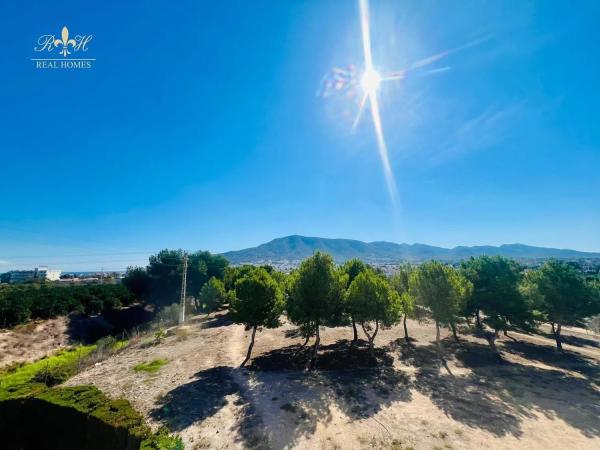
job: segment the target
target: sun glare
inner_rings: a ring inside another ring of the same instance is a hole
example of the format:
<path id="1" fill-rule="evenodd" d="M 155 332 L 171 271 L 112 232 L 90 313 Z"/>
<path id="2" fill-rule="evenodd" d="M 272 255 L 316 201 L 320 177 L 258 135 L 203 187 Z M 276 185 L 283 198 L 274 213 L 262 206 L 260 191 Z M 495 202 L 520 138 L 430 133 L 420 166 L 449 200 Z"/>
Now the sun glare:
<path id="1" fill-rule="evenodd" d="M 381 77 L 378 72 L 371 68 L 365 71 L 361 79 L 361 85 L 363 90 L 366 95 L 370 95 L 377 92 L 379 86 L 381 81 Z"/>

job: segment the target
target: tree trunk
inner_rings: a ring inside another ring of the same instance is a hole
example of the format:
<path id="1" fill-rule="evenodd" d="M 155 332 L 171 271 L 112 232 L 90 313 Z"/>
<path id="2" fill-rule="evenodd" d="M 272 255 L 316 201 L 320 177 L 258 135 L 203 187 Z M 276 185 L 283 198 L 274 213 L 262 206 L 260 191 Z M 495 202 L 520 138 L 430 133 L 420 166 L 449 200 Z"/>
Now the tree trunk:
<path id="1" fill-rule="evenodd" d="M 455 342 L 459 343 L 460 342 L 459 338 L 457 334 L 456 326 L 454 322 L 451 322 L 450 324 L 453 335 Z"/>
<path id="2" fill-rule="evenodd" d="M 551 324 L 552 334 L 555 335 L 556 333 L 555 326 L 554 322 L 551 322 Z"/>
<path id="3" fill-rule="evenodd" d="M 493 333 L 491 332 L 485 332 L 485 336 L 492 351 L 496 354 L 498 354 L 498 351 L 495 342 L 498 336 L 498 332 L 496 329 Z"/>
<path id="4" fill-rule="evenodd" d="M 561 323 L 557 323 L 556 329 L 554 335 L 556 341 L 557 349 L 562 352 L 563 351 L 561 339 L 561 330 L 562 326 Z"/>
<path id="5" fill-rule="evenodd" d="M 307 367 L 308 370 L 312 370 L 316 369 L 318 347 L 320 343 L 320 340 L 319 325 L 317 321 L 315 328 L 315 338 L 316 336 L 315 342 L 313 347 L 313 351 L 311 359 L 308 364 Z"/>
<path id="6" fill-rule="evenodd" d="M 357 345 L 358 339 L 358 334 L 356 324 L 354 317 L 352 317 L 353 336 L 352 346 L 353 346 Z"/>
<path id="7" fill-rule="evenodd" d="M 376 326 L 373 335 L 369 335 L 365 326 L 364 323 L 361 323 L 364 332 L 367 337 L 369 346 L 369 351 L 373 359 L 376 360 L 375 354 L 374 351 L 374 340 L 377 334 L 379 327 L 379 323 L 377 319 L 376 322 Z"/>
<path id="8" fill-rule="evenodd" d="M 506 329 L 504 329 L 503 332 L 504 336 L 510 339 L 515 342 L 517 342 L 517 339 L 514 337 L 508 334 L 508 330 Z"/>
<path id="9" fill-rule="evenodd" d="M 307 335 L 304 342 L 294 354 L 293 357 L 296 357 L 299 352 L 306 346 L 309 340 L 310 336 L 311 335 Z"/>
<path id="10" fill-rule="evenodd" d="M 305 347 L 307 344 L 309 340 L 310 336 L 311 335 L 307 335 L 304 342 L 301 347 Z"/>
<path id="11" fill-rule="evenodd" d="M 436 324 L 436 342 L 438 357 L 441 361 L 442 355 L 441 347 L 440 334 L 440 328 L 439 323 L 436 319 L 435 326 Z"/>
<path id="12" fill-rule="evenodd" d="M 480 312 L 477 308 L 475 318 L 476 316 L 476 322 L 477 328 L 482 329 L 484 329 L 483 328 L 480 317 Z"/>
<path id="13" fill-rule="evenodd" d="M 256 324 L 253 328 L 250 345 L 249 346 L 245 360 L 242 362 L 241 367 L 244 367 L 247 362 L 250 358 L 252 350 L 254 343 L 257 327 Z"/>
<path id="14" fill-rule="evenodd" d="M 405 312 L 403 319 L 404 337 L 406 342 L 409 343 L 410 343 L 408 334 L 407 325 L 407 315 Z"/>

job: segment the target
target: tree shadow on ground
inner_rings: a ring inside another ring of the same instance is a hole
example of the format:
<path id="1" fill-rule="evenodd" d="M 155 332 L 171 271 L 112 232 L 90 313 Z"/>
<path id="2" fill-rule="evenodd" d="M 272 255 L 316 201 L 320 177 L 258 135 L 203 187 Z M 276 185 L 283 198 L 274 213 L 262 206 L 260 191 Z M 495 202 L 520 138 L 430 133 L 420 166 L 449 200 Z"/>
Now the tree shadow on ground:
<path id="1" fill-rule="evenodd" d="M 291 447 L 303 436 L 308 436 L 314 433 L 319 423 L 328 423 L 332 418 L 332 408 L 337 408 L 350 419 L 362 419 L 372 417 L 385 407 L 397 401 L 407 402 L 411 400 L 409 376 L 400 371 L 396 371 L 393 366 L 393 358 L 389 352 L 389 348 L 375 348 L 375 361 L 365 346 L 352 346 L 349 340 L 340 340 L 332 344 L 320 346 L 316 371 L 308 372 L 304 370 L 313 349 L 309 347 L 298 353 L 299 345 L 294 345 L 274 350 L 256 357 L 249 368 L 253 382 L 250 394 L 258 404 L 275 392 L 283 393 L 286 399 L 295 399 L 288 404 L 282 405 L 289 425 L 287 436 L 279 435 L 275 448 Z"/>
<path id="2" fill-rule="evenodd" d="M 226 315 L 220 315 L 222 316 L 217 316 L 213 318 L 211 318 L 206 321 L 202 323 L 202 328 L 207 328 L 205 329 L 223 327 L 229 326 L 234 324 L 234 322 Z"/>
<path id="3" fill-rule="evenodd" d="M 600 341 L 592 336 L 588 338 L 567 334 L 561 333 L 561 339 L 562 343 L 567 344 L 578 347 L 587 347 L 600 348 Z M 554 334 L 545 332 L 539 329 L 536 334 L 551 339 L 553 343 L 555 338 Z"/>
<path id="4" fill-rule="evenodd" d="M 566 351 L 561 353 L 553 346 L 520 341 L 507 341 L 502 344 L 505 350 L 529 360 L 541 362 L 545 364 L 567 370 L 575 371 L 592 379 L 600 380 L 600 366 L 597 362 L 578 353 Z"/>
<path id="5" fill-rule="evenodd" d="M 529 365 L 514 363 L 495 356 L 486 345 L 464 340 L 459 344 L 445 339 L 444 344 L 445 357 L 455 362 L 457 366 L 469 369 L 468 373 L 452 377 L 446 376 L 438 369 L 436 345 L 409 347 L 397 341 L 403 362 L 418 367 L 413 384 L 414 388 L 426 396 L 449 417 L 471 427 L 482 429 L 496 436 L 512 435 L 518 437 L 522 435 L 522 421 L 527 418 L 536 418 L 538 413 L 550 418 L 560 418 L 589 437 L 600 437 L 600 423 L 597 419 L 596 405 L 600 402 L 600 395 L 594 388 L 592 380 L 569 375 L 560 370 L 549 370 Z M 529 344 L 518 344 L 508 341 L 503 344 L 509 353 L 515 347 L 522 349 Z"/>
<path id="6" fill-rule="evenodd" d="M 301 330 L 298 328 L 294 328 L 292 329 L 284 330 L 284 337 L 289 339 L 290 338 L 299 338 L 303 337 L 302 334 Z"/>
<path id="7" fill-rule="evenodd" d="M 249 369 L 218 367 L 200 371 L 189 383 L 177 387 L 163 397 L 151 415 L 154 419 L 164 422 L 174 431 L 180 431 L 195 423 L 213 416 L 235 398 L 240 412 L 235 425 L 236 438 L 246 447 L 261 447 L 277 448 L 292 447 L 302 437 L 314 434 L 318 424 L 329 423 L 332 419 L 332 411 L 335 406 L 351 419 L 372 417 L 385 406 L 398 401 L 407 401 L 411 399 L 409 378 L 404 374 L 393 369 L 393 358 L 383 349 L 377 350 L 378 364 L 374 363 L 365 348 L 351 350 L 347 340 L 335 344 L 324 346 L 319 361 L 319 370 L 310 373 L 303 369 L 309 355 L 299 355 L 297 362 L 293 356 L 297 349 L 297 345 L 274 350 L 255 359 Z"/>
<path id="8" fill-rule="evenodd" d="M 219 410 L 227 404 L 226 396 L 236 393 L 238 389 L 236 385 L 232 380 L 230 375 L 233 368 L 218 366 L 199 372 L 192 382 L 177 387 L 159 400 L 158 407 L 152 411 L 151 416 L 156 419 L 165 422 L 173 431 L 181 431 L 197 421 L 201 421 L 216 414 Z"/>
<path id="9" fill-rule="evenodd" d="M 373 368 L 381 366 L 389 366 L 393 365 L 393 359 L 383 347 L 375 348 L 375 361 L 365 347 L 366 341 L 359 340 L 358 345 L 353 348 L 348 340 L 343 339 L 328 345 L 320 345 L 317 362 L 318 371 L 345 370 L 352 370 L 360 368 Z M 308 345 L 303 348 L 299 345 L 293 345 L 276 349 L 255 357 L 249 367 L 251 370 L 262 371 L 303 370 L 307 365 L 312 355 L 312 346 Z"/>
<path id="10" fill-rule="evenodd" d="M 234 323 L 228 316 L 227 312 L 218 311 L 211 316 L 200 316 L 200 315 L 192 317 L 189 321 L 190 324 L 198 324 L 202 329 L 216 328 L 228 326 Z"/>
<path id="11" fill-rule="evenodd" d="M 198 372 L 195 376 L 193 381 L 175 388 L 160 399 L 156 407 L 150 414 L 152 418 L 166 424 L 171 430 L 179 432 L 196 423 L 201 422 L 215 415 L 231 401 L 240 408 L 240 414 L 236 421 L 235 428 L 238 433 L 239 440 L 243 442 L 246 448 L 263 448 L 266 438 L 262 432 L 261 422 L 243 388 L 248 384 L 246 380 L 248 373 L 242 369 L 224 366 L 218 366 Z"/>

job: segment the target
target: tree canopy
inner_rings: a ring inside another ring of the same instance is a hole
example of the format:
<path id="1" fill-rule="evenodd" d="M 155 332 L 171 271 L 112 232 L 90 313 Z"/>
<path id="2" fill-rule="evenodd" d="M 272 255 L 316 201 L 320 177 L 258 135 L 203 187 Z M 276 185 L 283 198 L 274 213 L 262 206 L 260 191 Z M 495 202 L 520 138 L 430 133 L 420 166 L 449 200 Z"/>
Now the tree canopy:
<path id="1" fill-rule="evenodd" d="M 237 323 L 242 323 L 252 330 L 252 335 L 246 358 L 242 363 L 243 367 L 250 358 L 257 328 L 262 327 L 273 328 L 279 326 L 279 318 L 284 308 L 284 298 L 280 286 L 264 268 L 256 268 L 237 280 L 235 284 L 235 297 L 230 300 L 230 317 Z"/>
<path id="2" fill-rule="evenodd" d="M 519 290 L 519 285 L 521 278 L 521 268 L 515 261 L 499 256 L 481 256 L 476 258 L 471 258 L 463 263 L 461 267 L 463 273 L 473 285 L 473 291 L 468 302 L 472 312 L 481 310 L 485 315 L 484 323 L 494 330 L 494 336 L 487 336 L 490 345 L 495 351 L 495 345 L 494 341 L 497 337 L 500 330 L 506 331 L 510 329 L 519 328 L 531 328 L 533 318 L 530 307 Z"/>
<path id="3" fill-rule="evenodd" d="M 398 294 L 400 298 L 401 308 L 403 316 L 403 325 L 406 343 L 410 343 L 409 338 L 407 324 L 407 318 L 421 319 L 422 315 L 422 311 L 416 308 L 415 300 L 410 291 L 409 281 L 411 274 L 415 269 L 409 265 L 401 265 L 396 272 L 390 279 L 391 286 Z"/>
<path id="4" fill-rule="evenodd" d="M 418 304 L 428 309 L 430 314 L 436 325 L 436 342 L 440 350 L 440 325 L 452 325 L 457 319 L 458 315 L 472 288 L 472 284 L 454 268 L 434 261 L 424 263 L 411 273 L 409 281 L 409 291 Z"/>
<path id="5" fill-rule="evenodd" d="M 351 283 L 346 294 L 347 309 L 355 320 L 360 324 L 368 340 L 370 353 L 374 358 L 374 341 L 380 326 L 384 327 L 388 327 L 398 322 L 400 318 L 401 310 L 400 297 L 395 290 L 391 288 L 386 278 L 377 274 L 370 270 L 366 270 L 358 274 Z"/>
<path id="6" fill-rule="evenodd" d="M 549 260 L 539 270 L 528 273 L 524 285 L 524 289 L 535 306 L 543 315 L 543 319 L 552 324 L 556 344 L 558 349 L 562 350 L 561 331 L 563 325 L 585 326 L 584 319 L 600 313 L 600 300 L 597 289 L 590 283 L 586 283 L 583 277 L 572 265 L 556 260 Z"/>
<path id="7" fill-rule="evenodd" d="M 350 259 L 341 266 L 341 270 L 347 275 L 346 288 L 347 289 L 357 276 L 361 273 L 365 271 L 368 267 L 365 263 L 358 259 Z M 356 345 L 358 341 L 358 335 L 355 318 L 349 310 L 348 313 L 350 315 L 353 331 L 353 339 L 352 344 Z"/>
<path id="8" fill-rule="evenodd" d="M 344 323 L 344 308 L 343 295 L 347 276 L 337 269 L 331 256 L 317 251 L 313 256 L 304 260 L 296 272 L 292 276 L 287 307 L 288 316 L 291 322 L 306 330 L 314 330 L 316 337 L 311 360 L 309 366 L 314 369 L 316 362 L 316 357 L 320 340 L 319 325 L 338 326 Z"/>
<path id="9" fill-rule="evenodd" d="M 198 307 L 203 311 L 212 312 L 216 310 L 224 304 L 228 299 L 226 290 L 222 281 L 213 276 L 205 283 L 198 294 L 197 303 Z"/>
<path id="10" fill-rule="evenodd" d="M 149 262 L 145 269 L 140 267 L 129 267 L 123 282 L 128 288 L 146 302 L 153 303 L 161 307 L 180 302 L 181 284 L 183 266 L 184 250 L 173 250 L 165 249 L 149 257 Z M 223 280 L 229 263 L 222 255 L 214 255 L 206 251 L 198 251 L 188 255 L 187 286 L 186 293 L 197 299 L 204 284 L 212 277 Z"/>

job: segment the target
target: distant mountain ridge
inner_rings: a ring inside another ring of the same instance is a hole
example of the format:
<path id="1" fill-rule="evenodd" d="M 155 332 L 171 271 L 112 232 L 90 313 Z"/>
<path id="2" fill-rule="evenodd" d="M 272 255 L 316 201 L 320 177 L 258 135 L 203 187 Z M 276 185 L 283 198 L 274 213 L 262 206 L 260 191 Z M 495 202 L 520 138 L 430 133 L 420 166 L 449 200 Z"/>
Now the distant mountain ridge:
<path id="1" fill-rule="evenodd" d="M 275 239 L 256 247 L 222 253 L 232 264 L 249 263 L 257 263 L 271 261 L 297 261 L 308 257 L 318 250 L 331 254 L 337 262 L 342 262 L 352 258 L 358 258 L 368 262 L 418 262 L 431 259 L 446 261 L 456 261 L 474 256 L 486 254 L 491 256 L 498 255 L 519 259 L 539 259 L 552 258 L 563 259 L 600 258 L 600 253 L 582 252 L 573 250 L 537 247 L 520 244 L 505 244 L 498 246 L 459 246 L 452 249 L 421 244 L 400 244 L 382 241 L 368 243 L 356 240 L 346 239 L 334 239 L 294 235 Z"/>

